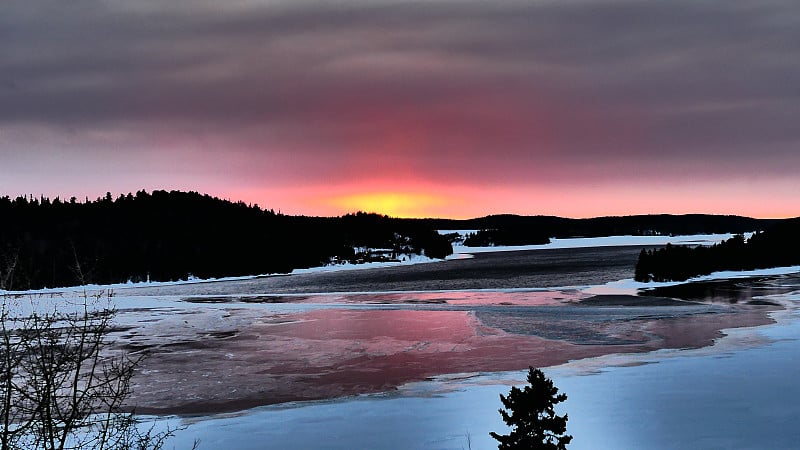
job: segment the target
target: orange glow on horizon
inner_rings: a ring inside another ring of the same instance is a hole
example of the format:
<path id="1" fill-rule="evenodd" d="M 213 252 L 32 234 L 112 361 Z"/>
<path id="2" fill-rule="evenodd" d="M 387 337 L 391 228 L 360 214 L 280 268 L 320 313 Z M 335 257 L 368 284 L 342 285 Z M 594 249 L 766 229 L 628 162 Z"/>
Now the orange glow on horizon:
<path id="1" fill-rule="evenodd" d="M 355 212 L 359 211 L 382 214 L 394 217 L 433 217 L 449 203 L 447 197 L 430 194 L 420 193 L 386 192 L 366 192 L 332 197 L 325 202 L 340 211 L 349 212 Z"/>
<path id="2" fill-rule="evenodd" d="M 270 190 L 241 190 L 234 193 L 226 192 L 223 196 L 255 203 L 287 214 L 336 216 L 359 211 L 379 213 L 395 217 L 468 219 L 493 214 L 548 215 L 579 218 L 617 215 L 702 213 L 707 214 L 731 214 L 764 218 L 800 217 L 800 206 L 796 203 L 797 180 L 771 180 L 764 186 L 759 183 L 736 183 L 718 184 L 712 183 L 660 184 L 631 184 L 583 186 L 505 185 L 435 183 L 425 180 L 404 180 L 403 184 L 396 181 L 366 180 L 356 183 L 305 186 Z M 768 197 L 762 194 L 766 191 L 771 192 Z"/>

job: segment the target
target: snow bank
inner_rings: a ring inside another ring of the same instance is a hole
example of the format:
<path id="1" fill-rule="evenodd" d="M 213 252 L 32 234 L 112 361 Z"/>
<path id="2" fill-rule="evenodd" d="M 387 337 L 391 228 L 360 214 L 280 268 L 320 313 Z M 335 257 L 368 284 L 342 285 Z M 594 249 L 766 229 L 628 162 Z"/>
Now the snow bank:
<path id="1" fill-rule="evenodd" d="M 301 274 L 327 272 L 334 272 L 348 270 L 356 270 L 398 266 L 436 262 L 440 262 L 441 260 L 427 257 L 423 255 L 411 254 L 403 254 L 399 256 L 400 261 L 372 262 L 357 264 L 348 263 L 334 264 L 324 266 L 301 269 L 294 269 L 291 273 L 292 275 Z"/>
<path id="2" fill-rule="evenodd" d="M 9 291 L 0 289 L 0 295 L 5 294 L 18 294 L 22 293 L 29 294 L 55 294 L 63 292 L 95 292 L 107 290 L 115 290 L 133 287 L 153 287 L 209 283 L 231 281 L 237 281 L 269 276 L 274 276 L 278 274 L 265 274 L 263 275 L 252 275 L 203 279 L 195 277 L 190 277 L 186 280 L 166 281 L 155 281 L 131 282 L 102 285 L 92 284 L 77 286 L 57 288 L 46 288 L 23 291 Z"/>
<path id="3" fill-rule="evenodd" d="M 582 238 L 568 238 L 564 239 L 552 238 L 549 244 L 513 246 L 469 247 L 461 245 L 454 247 L 454 253 L 481 253 L 490 252 L 547 249 L 562 249 L 619 246 L 660 246 L 669 243 L 676 245 L 711 245 L 729 239 L 735 235 L 730 233 L 720 234 L 690 235 L 684 236 L 617 236 Z M 744 237 L 749 238 L 753 233 L 747 233 Z"/>

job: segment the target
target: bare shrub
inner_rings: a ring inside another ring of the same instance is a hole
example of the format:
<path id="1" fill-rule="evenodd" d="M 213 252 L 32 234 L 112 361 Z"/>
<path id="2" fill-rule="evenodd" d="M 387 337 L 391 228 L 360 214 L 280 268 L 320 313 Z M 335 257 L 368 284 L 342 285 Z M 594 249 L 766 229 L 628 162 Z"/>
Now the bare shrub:
<path id="1" fill-rule="evenodd" d="M 115 310 L 111 307 L 110 294 L 101 294 L 92 296 L 84 295 L 78 304 L 57 307 L 47 306 L 28 297 L 3 295 L 0 318 L 0 450 L 38 448 L 49 450 L 82 449 L 158 450 L 175 430 L 168 428 L 158 432 L 155 425 L 145 430 L 131 411 L 125 408 L 125 401 L 131 396 L 131 378 L 140 359 L 124 353 L 112 353 L 107 345 Z"/>

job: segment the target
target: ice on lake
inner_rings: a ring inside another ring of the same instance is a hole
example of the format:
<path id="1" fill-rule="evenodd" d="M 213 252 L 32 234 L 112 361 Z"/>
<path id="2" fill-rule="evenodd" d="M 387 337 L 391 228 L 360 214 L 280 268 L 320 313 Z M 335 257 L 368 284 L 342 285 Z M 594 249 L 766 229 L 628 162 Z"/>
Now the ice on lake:
<path id="1" fill-rule="evenodd" d="M 575 437 L 569 449 L 795 449 L 800 441 L 800 430 L 795 423 L 800 414 L 800 389 L 794 375 L 800 372 L 800 361 L 797 357 L 800 325 L 796 308 L 778 314 L 778 324 L 751 329 L 732 330 L 711 349 L 667 350 L 641 355 L 614 355 L 552 367 L 545 371 L 569 397 L 561 409 L 569 414 L 568 432 Z M 468 438 L 473 449 L 496 448 L 496 442 L 488 436 L 489 431 L 505 430 L 498 413 L 500 393 L 507 392 L 511 383 L 523 383 L 525 372 L 514 372 L 443 378 L 407 385 L 392 393 L 336 400 L 264 407 L 233 415 L 174 421 L 189 426 L 172 441 L 178 448 L 188 447 L 193 439 L 200 439 L 203 448 L 392 449 L 467 449 Z M 800 301 L 799 295 L 786 295 L 783 300 Z"/>

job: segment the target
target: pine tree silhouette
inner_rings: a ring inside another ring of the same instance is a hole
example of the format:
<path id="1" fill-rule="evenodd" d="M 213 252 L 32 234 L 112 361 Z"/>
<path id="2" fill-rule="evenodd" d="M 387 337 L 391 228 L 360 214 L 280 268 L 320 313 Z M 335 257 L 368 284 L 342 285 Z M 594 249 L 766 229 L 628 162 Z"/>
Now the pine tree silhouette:
<path id="1" fill-rule="evenodd" d="M 507 396 L 499 395 L 504 408 L 499 410 L 504 422 L 512 429 L 509 435 L 500 435 L 494 432 L 489 433 L 493 438 L 499 441 L 498 450 L 566 450 L 566 446 L 571 442 L 573 436 L 565 435 L 568 415 L 557 416 L 553 406 L 566 400 L 568 396 L 563 393 L 559 394 L 553 383 L 541 370 L 530 367 L 527 379 L 529 385 L 521 389 L 513 386 Z"/>

